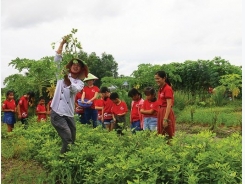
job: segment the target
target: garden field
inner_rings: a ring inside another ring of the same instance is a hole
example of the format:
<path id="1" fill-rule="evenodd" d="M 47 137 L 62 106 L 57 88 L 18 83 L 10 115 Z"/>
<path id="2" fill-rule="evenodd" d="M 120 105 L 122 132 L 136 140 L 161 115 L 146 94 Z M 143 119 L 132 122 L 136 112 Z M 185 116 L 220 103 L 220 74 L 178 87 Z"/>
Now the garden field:
<path id="1" fill-rule="evenodd" d="M 134 136 L 129 129 L 124 130 L 125 136 L 119 136 L 114 132 L 108 132 L 100 127 L 94 129 L 89 125 L 83 125 L 77 122 L 77 137 L 75 145 L 71 146 L 71 151 L 63 155 L 59 154 L 61 143 L 60 139 L 49 121 L 45 123 L 36 123 L 36 117 L 30 118 L 30 124 L 27 130 L 23 129 L 19 121 L 17 123 L 14 132 L 6 133 L 6 125 L 2 125 L 1 134 L 2 132 L 1 153 L 2 183 L 15 183 L 70 184 L 82 183 L 86 184 L 95 183 L 111 184 L 120 183 L 124 184 L 183 183 L 193 184 L 200 183 L 242 183 L 242 147 L 241 124 L 241 109 L 230 106 L 226 107 L 208 108 L 204 107 L 196 109 L 193 117 L 187 115 L 191 112 L 189 108 L 177 113 L 177 128 L 176 135 L 169 146 L 164 137 L 152 132 L 144 131 L 137 132 Z M 198 119 L 206 116 L 204 124 Z M 194 121 L 189 121 L 189 119 L 194 119 Z"/>

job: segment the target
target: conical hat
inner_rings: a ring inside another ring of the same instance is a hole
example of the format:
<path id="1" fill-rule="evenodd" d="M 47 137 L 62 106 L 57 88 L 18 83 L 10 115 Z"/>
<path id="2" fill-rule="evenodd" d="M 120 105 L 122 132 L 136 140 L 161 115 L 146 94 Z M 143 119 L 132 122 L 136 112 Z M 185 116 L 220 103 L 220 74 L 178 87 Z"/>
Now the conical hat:
<path id="1" fill-rule="evenodd" d="M 90 73 L 88 73 L 88 77 L 87 77 L 82 81 L 94 80 L 99 79 L 97 77 Z"/>

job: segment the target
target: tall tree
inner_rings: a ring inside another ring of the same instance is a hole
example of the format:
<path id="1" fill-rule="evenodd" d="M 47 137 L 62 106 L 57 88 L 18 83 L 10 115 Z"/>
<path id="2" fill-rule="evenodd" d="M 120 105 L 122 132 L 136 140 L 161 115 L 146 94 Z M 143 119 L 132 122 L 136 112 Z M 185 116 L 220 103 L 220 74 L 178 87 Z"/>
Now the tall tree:
<path id="1" fill-rule="evenodd" d="M 101 59 L 99 56 L 97 56 L 95 52 L 90 53 L 92 54 L 86 55 L 88 54 L 84 52 L 80 52 L 78 56 L 78 57 L 86 62 L 89 68 L 89 72 L 98 77 L 99 79 L 95 81 L 95 85 L 99 87 L 100 87 L 102 83 L 101 79 L 104 77 L 118 77 L 118 65 L 114 58 L 111 54 L 102 53 Z"/>

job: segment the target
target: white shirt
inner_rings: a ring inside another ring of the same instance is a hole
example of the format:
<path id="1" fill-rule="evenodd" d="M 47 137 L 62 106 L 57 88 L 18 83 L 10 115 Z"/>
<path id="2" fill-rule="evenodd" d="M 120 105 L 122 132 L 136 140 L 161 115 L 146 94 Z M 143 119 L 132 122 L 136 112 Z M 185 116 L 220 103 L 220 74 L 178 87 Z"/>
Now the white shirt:
<path id="1" fill-rule="evenodd" d="M 71 85 L 70 86 L 66 86 L 63 79 L 57 81 L 56 87 L 53 99 L 51 105 L 52 110 L 54 111 L 61 116 L 63 116 L 74 117 L 75 97 L 76 94 L 83 89 L 84 85 L 84 84 L 81 80 L 77 78 L 77 79 L 72 78 L 70 73 L 69 72 L 68 78 L 70 79 L 71 83 Z M 55 58 L 55 62 L 60 61 L 61 61 L 62 57 L 60 55 L 56 55 Z"/>

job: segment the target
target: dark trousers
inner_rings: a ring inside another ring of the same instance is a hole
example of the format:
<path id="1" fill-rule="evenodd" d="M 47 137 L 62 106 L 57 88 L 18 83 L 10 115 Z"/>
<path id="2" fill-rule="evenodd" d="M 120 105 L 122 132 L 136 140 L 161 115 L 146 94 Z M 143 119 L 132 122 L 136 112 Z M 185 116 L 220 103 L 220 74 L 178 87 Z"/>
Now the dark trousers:
<path id="1" fill-rule="evenodd" d="M 84 115 L 85 123 L 87 124 L 91 124 L 90 121 L 91 120 L 92 120 L 93 126 L 93 128 L 96 128 L 97 126 L 97 121 L 98 111 L 95 109 L 89 108 L 85 108 L 84 111 Z"/>
<path id="2" fill-rule="evenodd" d="M 122 130 L 125 129 L 126 119 L 125 115 L 121 116 L 115 115 L 116 122 L 115 125 L 115 129 L 117 132 L 117 134 L 122 135 L 123 135 Z M 120 122 L 120 126 L 119 124 Z"/>
<path id="3" fill-rule="evenodd" d="M 52 110 L 50 116 L 52 125 L 53 125 L 57 132 L 60 137 L 61 137 L 62 141 L 62 147 L 60 153 L 64 153 L 68 151 L 69 151 L 69 144 L 74 144 L 76 136 L 76 129 L 75 122 L 73 117 L 61 116 Z"/>
<path id="4" fill-rule="evenodd" d="M 20 120 L 24 126 L 24 129 L 27 129 L 28 127 L 28 118 L 21 118 Z"/>

